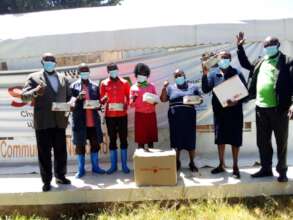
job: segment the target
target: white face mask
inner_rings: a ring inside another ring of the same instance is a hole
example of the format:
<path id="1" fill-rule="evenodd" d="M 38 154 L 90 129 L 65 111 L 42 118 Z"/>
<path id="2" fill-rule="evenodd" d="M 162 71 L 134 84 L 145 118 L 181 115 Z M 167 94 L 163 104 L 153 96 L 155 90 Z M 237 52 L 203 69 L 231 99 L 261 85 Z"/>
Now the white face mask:
<path id="1" fill-rule="evenodd" d="M 137 81 L 140 83 L 146 82 L 147 81 L 147 77 L 142 75 L 138 75 L 137 77 Z"/>
<path id="2" fill-rule="evenodd" d="M 53 72 L 55 70 L 56 64 L 55 62 L 49 61 L 43 61 L 43 66 L 46 72 Z"/>
<path id="3" fill-rule="evenodd" d="M 119 74 L 118 70 L 113 70 L 109 71 L 109 73 L 111 78 L 116 79 L 118 76 L 118 72 Z"/>
<path id="4" fill-rule="evenodd" d="M 90 79 L 89 78 L 90 73 L 88 72 L 80 72 L 80 75 L 81 79 L 86 80 Z"/>

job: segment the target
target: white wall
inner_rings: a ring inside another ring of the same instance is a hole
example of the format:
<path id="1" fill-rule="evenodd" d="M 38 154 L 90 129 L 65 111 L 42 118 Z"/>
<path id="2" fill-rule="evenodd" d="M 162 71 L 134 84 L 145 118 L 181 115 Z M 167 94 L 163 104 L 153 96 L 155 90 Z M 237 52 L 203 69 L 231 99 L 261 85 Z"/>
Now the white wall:
<path id="1" fill-rule="evenodd" d="M 235 41 L 235 35 L 240 31 L 244 31 L 248 40 L 253 41 L 262 41 L 266 36 L 271 35 L 279 37 L 282 40 L 289 40 L 293 41 L 293 19 L 283 19 L 279 20 L 272 20 L 244 21 L 244 23 L 188 25 L 145 28 L 122 30 L 85 33 L 66 34 L 62 35 L 34 37 L 16 40 L 8 40 L 0 42 L 0 60 L 8 61 L 8 67 L 12 69 L 27 68 L 27 63 L 38 65 L 38 59 L 43 53 L 49 51 L 59 55 L 85 53 L 100 51 L 123 50 L 132 50 L 145 48 L 191 46 L 196 44 L 217 43 L 231 42 Z"/>

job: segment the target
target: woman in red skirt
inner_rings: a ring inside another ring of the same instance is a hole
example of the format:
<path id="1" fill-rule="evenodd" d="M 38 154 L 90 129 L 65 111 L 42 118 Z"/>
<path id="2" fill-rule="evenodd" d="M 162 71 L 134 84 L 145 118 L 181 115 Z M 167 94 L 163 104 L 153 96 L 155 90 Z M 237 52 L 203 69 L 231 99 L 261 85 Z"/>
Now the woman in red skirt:
<path id="1" fill-rule="evenodd" d="M 130 94 L 131 106 L 135 108 L 135 141 L 138 145 L 139 148 L 144 148 L 145 145 L 148 145 L 149 148 L 153 148 L 153 143 L 158 141 L 158 134 L 156 113 L 155 106 L 158 102 L 158 98 L 157 98 L 155 86 L 151 83 L 147 82 L 150 75 L 150 68 L 146 64 L 140 63 L 136 65 L 134 72 L 136 79 L 137 77 L 137 82 L 132 86 L 130 90 Z"/>

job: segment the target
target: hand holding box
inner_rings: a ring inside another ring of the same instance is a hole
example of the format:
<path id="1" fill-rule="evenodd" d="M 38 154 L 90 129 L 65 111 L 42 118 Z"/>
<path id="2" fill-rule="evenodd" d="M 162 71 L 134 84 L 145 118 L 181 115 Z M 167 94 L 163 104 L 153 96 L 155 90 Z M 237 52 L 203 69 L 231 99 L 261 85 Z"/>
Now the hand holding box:
<path id="1" fill-rule="evenodd" d="M 235 75 L 222 83 L 215 87 L 214 87 L 213 91 L 217 97 L 223 107 L 228 107 L 228 100 L 232 101 L 233 102 L 238 101 L 248 95 L 248 91 L 244 84 L 242 82 L 238 75 Z"/>
<path id="2" fill-rule="evenodd" d="M 151 93 L 146 92 L 146 93 L 143 94 L 143 102 L 146 102 L 150 104 L 155 104 L 159 103 L 159 99 L 158 95 Z"/>

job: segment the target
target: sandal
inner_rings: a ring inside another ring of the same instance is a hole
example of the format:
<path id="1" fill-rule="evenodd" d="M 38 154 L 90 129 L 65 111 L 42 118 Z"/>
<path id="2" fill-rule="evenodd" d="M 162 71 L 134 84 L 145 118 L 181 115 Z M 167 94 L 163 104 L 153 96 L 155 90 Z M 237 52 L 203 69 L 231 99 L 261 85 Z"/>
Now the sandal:
<path id="1" fill-rule="evenodd" d="M 190 171 L 193 172 L 198 172 L 198 168 L 195 166 L 194 162 L 190 162 L 189 165 Z"/>
<path id="2" fill-rule="evenodd" d="M 213 174 L 217 174 L 225 172 L 225 168 L 224 170 L 223 166 L 219 165 L 219 166 L 215 168 L 210 172 Z"/>
<path id="3" fill-rule="evenodd" d="M 234 178 L 239 179 L 241 178 L 240 174 L 239 169 L 233 169 L 233 173 L 232 174 Z"/>

